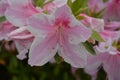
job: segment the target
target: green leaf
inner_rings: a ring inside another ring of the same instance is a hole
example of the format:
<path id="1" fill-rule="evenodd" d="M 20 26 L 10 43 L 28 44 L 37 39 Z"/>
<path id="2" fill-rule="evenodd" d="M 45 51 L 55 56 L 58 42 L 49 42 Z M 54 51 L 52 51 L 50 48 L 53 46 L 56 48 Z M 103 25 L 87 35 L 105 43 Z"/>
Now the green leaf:
<path id="1" fill-rule="evenodd" d="M 91 38 L 95 39 L 96 41 L 103 42 L 104 41 L 97 31 L 92 30 L 92 34 Z"/>
<path id="2" fill-rule="evenodd" d="M 64 79 L 62 80 L 69 80 L 69 76 L 66 71 L 64 74 Z"/>
<path id="3" fill-rule="evenodd" d="M 113 41 L 112 46 L 117 46 L 117 41 L 115 39 L 114 42 Z"/>
<path id="4" fill-rule="evenodd" d="M 83 42 L 83 44 L 88 51 L 89 52 L 94 55 L 96 54 L 95 50 L 93 48 L 92 44 L 90 44 L 90 43 L 86 41 L 84 44 Z"/>
<path id="5" fill-rule="evenodd" d="M 72 5 L 72 1 L 70 0 L 68 0 L 67 3 L 67 4 L 70 8 Z"/>
<path id="6" fill-rule="evenodd" d="M 82 20 L 86 17 L 83 16 L 79 16 L 79 15 L 75 17 L 79 20 Z"/>
<path id="7" fill-rule="evenodd" d="M 36 2 L 35 0 L 35 5 L 38 6 L 42 7 L 45 1 L 46 0 L 37 0 Z"/>
<path id="8" fill-rule="evenodd" d="M 108 0 L 103 0 L 104 3 L 110 1 Z"/>
<path id="9" fill-rule="evenodd" d="M 83 7 L 85 8 L 80 8 L 75 14 L 75 15 L 79 15 L 82 11 L 83 12 L 89 8 L 87 7 Z"/>
<path id="10" fill-rule="evenodd" d="M 80 14 L 80 12 L 84 12 L 86 10 L 87 4 L 87 0 L 76 0 L 72 3 L 71 7 L 73 14 L 76 16 Z"/>
<path id="11" fill-rule="evenodd" d="M 56 57 L 54 57 L 57 63 L 61 63 L 63 60 L 62 56 L 61 58 L 57 53 L 55 56 Z"/>
<path id="12" fill-rule="evenodd" d="M 2 17 L 0 17 L 0 23 L 6 20 L 4 16 Z"/>
<path id="13" fill-rule="evenodd" d="M 19 79 L 15 76 L 13 76 L 12 80 L 17 80 Z"/>
<path id="14" fill-rule="evenodd" d="M 97 18 L 102 18 L 104 14 L 104 10 L 106 9 L 103 9 L 98 12 L 94 12 L 91 16 Z"/>
<path id="15" fill-rule="evenodd" d="M 120 45 L 117 45 L 117 50 L 119 50 L 120 52 Z"/>

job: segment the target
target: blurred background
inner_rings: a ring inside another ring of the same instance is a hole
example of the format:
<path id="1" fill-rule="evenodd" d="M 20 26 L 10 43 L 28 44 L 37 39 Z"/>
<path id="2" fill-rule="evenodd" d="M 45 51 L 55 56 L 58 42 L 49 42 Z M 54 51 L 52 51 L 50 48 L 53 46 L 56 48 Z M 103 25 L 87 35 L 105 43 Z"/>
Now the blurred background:
<path id="1" fill-rule="evenodd" d="M 2 40 L 0 43 L 0 80 L 91 80 L 91 77 L 89 75 L 85 73 L 83 69 L 77 69 L 72 67 L 68 64 L 62 61 L 61 62 L 59 58 L 55 60 L 57 61 L 55 62 L 52 61 L 43 66 L 39 67 L 30 67 L 32 66 L 28 65 L 27 60 L 29 59 L 21 60 L 17 59 L 16 55 L 18 54 L 16 48 L 15 50 L 15 46 L 13 42 L 11 41 L 7 42 L 9 41 Z M 106 76 L 105 72 L 101 69 L 98 74 L 98 76 L 97 80 L 106 80 Z"/>

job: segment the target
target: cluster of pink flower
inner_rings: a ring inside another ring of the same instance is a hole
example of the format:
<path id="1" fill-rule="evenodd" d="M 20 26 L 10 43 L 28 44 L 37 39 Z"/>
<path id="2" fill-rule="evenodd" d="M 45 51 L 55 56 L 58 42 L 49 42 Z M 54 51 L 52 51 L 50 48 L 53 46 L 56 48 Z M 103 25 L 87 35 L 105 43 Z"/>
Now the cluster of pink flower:
<path id="1" fill-rule="evenodd" d="M 67 5 L 67 0 L 55 0 L 44 5 L 42 8 L 34 6 L 32 1 L 30 0 L 0 0 L 0 17 L 5 16 L 6 20 L 5 22 L 0 23 L 0 40 L 4 39 L 9 40 L 13 40 L 19 53 L 17 56 L 20 59 L 25 59 L 29 49 L 29 56 L 28 63 L 32 66 L 41 66 L 50 61 L 55 55 L 57 53 L 62 57 L 64 61 L 70 64 L 74 67 L 79 68 L 85 68 L 85 71 L 92 75 L 93 76 L 93 80 L 95 80 L 97 73 L 97 72 L 101 66 L 103 67 L 107 74 L 109 80 L 120 80 L 120 54 L 119 56 L 120 51 L 119 50 L 120 46 L 119 42 L 120 38 L 120 30 L 119 32 L 120 26 L 120 0 L 108 0 L 107 2 L 103 2 L 103 0 L 88 0 L 88 4 L 90 11 L 91 14 L 93 14 L 103 10 L 103 15 L 101 19 L 99 18 L 91 17 L 84 13 L 80 13 L 77 17 L 84 17 L 80 20 L 76 18 L 73 14 L 71 10 Z M 92 41 L 93 47 L 96 53 L 96 55 L 94 55 L 90 54 L 83 44 L 87 41 L 90 42 Z M 96 45 L 95 40 L 92 36 L 93 31 L 96 31 L 100 36 L 104 40 L 100 42 L 98 40 Z M 46 0 L 46 2 L 48 1 L 50 0 Z M 70 1 L 74 2 L 74 0 Z"/>

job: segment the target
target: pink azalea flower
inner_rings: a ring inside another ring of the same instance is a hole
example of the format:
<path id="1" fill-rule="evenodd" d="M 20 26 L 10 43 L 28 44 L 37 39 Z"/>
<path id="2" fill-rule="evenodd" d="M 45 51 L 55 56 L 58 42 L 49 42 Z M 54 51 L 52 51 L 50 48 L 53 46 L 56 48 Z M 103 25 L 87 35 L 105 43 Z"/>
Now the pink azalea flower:
<path id="1" fill-rule="evenodd" d="M 104 18 L 107 22 L 109 20 L 114 21 L 112 20 L 120 21 L 120 0 L 113 0 L 109 1 L 109 2 L 106 7 L 105 12 Z"/>
<path id="2" fill-rule="evenodd" d="M 104 20 L 103 19 L 99 19 L 88 16 L 85 14 L 81 14 L 79 15 L 84 17 L 85 18 L 81 20 L 83 24 L 90 28 L 90 29 L 94 30 L 98 32 L 102 32 L 104 29 Z"/>
<path id="3" fill-rule="evenodd" d="M 37 13 L 40 11 L 34 7 L 31 1 L 32 0 L 8 0 L 8 2 L 10 6 L 7 10 L 5 14 L 6 17 L 8 21 L 12 23 L 13 25 L 21 27 L 19 26 L 25 26 L 26 25 L 26 21 L 28 17 L 32 16 L 32 15 Z"/>
<path id="4" fill-rule="evenodd" d="M 53 58 L 56 53 L 57 52 L 64 60 L 65 61 L 69 63 L 74 67 L 84 67 L 86 59 L 86 53 L 88 53 L 87 51 L 81 43 L 86 41 L 91 35 L 91 31 L 83 25 L 80 21 L 76 20 L 69 8 L 67 6 L 63 6 L 59 8 L 53 13 L 48 15 L 46 14 L 38 14 L 34 15 L 28 19 L 28 28 L 30 31 L 35 37 L 35 38 L 31 46 L 29 56 L 29 63 L 31 66 L 35 66 L 35 65 L 39 66 L 43 65 Z"/>
<path id="5" fill-rule="evenodd" d="M 16 29 L 12 24 L 7 21 L 3 21 L 5 22 L 0 23 L 0 40 L 4 39 L 8 40 L 8 38 L 7 34 L 8 34 L 12 31 Z"/>
<path id="6" fill-rule="evenodd" d="M 13 40 L 19 53 L 17 56 L 19 59 L 23 59 L 26 58 L 26 54 L 28 51 L 28 50 L 30 47 L 32 43 L 34 38 L 32 34 L 24 27 L 20 27 L 22 28 L 19 28 L 15 30 L 8 34 L 8 37 Z"/>
<path id="7" fill-rule="evenodd" d="M 94 56 L 90 54 L 88 54 L 88 62 L 85 68 L 85 71 L 92 75 L 92 80 L 96 80 L 97 73 L 101 66 L 102 66 L 107 74 L 108 80 L 120 80 L 120 75 L 119 77 L 120 73 L 120 67 L 119 69 L 120 65 L 120 51 L 117 50 L 116 46 L 114 46 L 112 45 L 115 40 L 117 41 L 119 40 L 118 36 L 120 33 L 120 32 L 116 32 L 113 31 L 113 34 L 111 34 L 112 32 L 109 34 L 108 32 L 105 34 L 108 34 L 103 36 L 105 36 L 109 39 L 105 39 L 106 42 L 99 43 L 99 44 L 100 45 L 96 46 L 95 47 L 97 53 L 96 56 Z M 117 36 L 109 37 L 108 35 L 116 35 L 116 33 L 117 33 Z"/>
<path id="8" fill-rule="evenodd" d="M 5 15 L 5 12 L 6 10 L 9 6 L 7 0 L 0 0 L 0 17 Z"/>

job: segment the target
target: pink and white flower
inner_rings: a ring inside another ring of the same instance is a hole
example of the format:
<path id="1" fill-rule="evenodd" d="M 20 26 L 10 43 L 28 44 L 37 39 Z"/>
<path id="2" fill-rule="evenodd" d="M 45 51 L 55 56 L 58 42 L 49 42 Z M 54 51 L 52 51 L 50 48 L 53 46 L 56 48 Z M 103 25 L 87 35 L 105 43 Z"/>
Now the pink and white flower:
<path id="1" fill-rule="evenodd" d="M 108 80 L 120 80 L 120 75 L 119 77 L 120 73 L 120 67 L 119 69 L 120 65 L 120 52 L 117 48 L 117 47 L 113 45 L 114 41 L 118 41 L 117 42 L 119 41 L 118 35 L 119 37 L 120 32 L 116 31 L 107 31 L 109 32 L 105 32 L 101 35 L 105 35 L 103 37 L 105 38 L 106 36 L 105 42 L 98 43 L 100 44 L 97 46 L 95 46 L 96 52 L 97 53 L 96 56 L 88 54 L 88 59 L 87 63 L 88 62 L 85 68 L 85 71 L 92 75 L 92 77 L 93 79 L 91 80 L 96 80 L 97 73 L 101 66 L 102 66 L 107 74 L 108 78 Z"/>
<path id="2" fill-rule="evenodd" d="M 74 67 L 84 67 L 86 59 L 86 53 L 88 53 L 87 51 L 81 43 L 86 41 L 91 35 L 91 31 L 79 21 L 75 19 L 75 18 L 72 14 L 72 13 L 69 8 L 66 5 L 59 8 L 51 14 L 38 14 L 34 15 L 28 19 L 28 26 L 30 27 L 27 27 L 30 31 L 35 37 L 35 38 L 31 46 L 29 56 L 29 64 L 33 66 L 37 65 L 38 66 L 44 65 L 46 63 L 50 60 L 55 56 L 56 52 L 58 52 L 58 53 L 64 60 L 65 61 L 69 63 Z"/>

